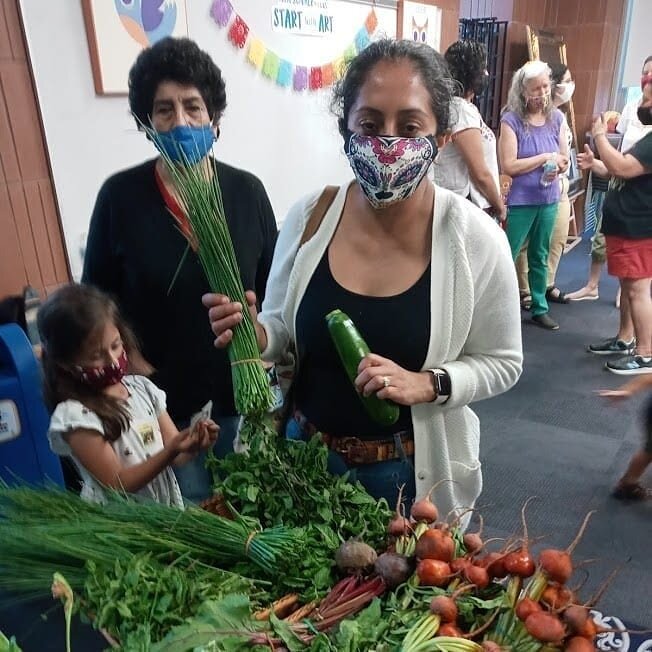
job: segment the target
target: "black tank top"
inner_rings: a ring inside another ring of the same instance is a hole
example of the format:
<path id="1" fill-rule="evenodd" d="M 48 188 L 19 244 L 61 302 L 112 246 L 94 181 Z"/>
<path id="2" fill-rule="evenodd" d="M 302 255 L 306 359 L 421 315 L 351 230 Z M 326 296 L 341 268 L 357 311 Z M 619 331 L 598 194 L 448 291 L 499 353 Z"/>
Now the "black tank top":
<path id="1" fill-rule="evenodd" d="M 299 369 L 295 387 L 295 405 L 318 430 L 336 436 L 360 436 L 371 439 L 383 438 L 397 431 L 412 429 L 410 407 L 401 406 L 399 421 L 390 427 L 380 426 L 368 416 L 353 385 L 347 375 L 331 340 L 325 318 L 330 311 L 339 308 L 351 318 L 372 352 L 388 358 L 409 371 L 420 371 L 426 358 L 430 332 L 430 263 L 418 282 L 400 294 L 387 297 L 373 297 L 356 294 L 340 286 L 331 274 L 327 249 L 311 279 L 299 307 L 296 321 Z"/>

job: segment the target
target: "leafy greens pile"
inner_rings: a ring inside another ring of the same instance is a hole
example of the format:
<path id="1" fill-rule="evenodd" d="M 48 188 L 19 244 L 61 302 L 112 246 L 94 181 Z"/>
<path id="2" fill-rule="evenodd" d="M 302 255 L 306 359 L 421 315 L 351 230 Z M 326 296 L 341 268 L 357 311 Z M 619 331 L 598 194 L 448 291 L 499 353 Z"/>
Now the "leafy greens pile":
<path id="1" fill-rule="evenodd" d="M 215 490 L 243 516 L 256 518 L 264 527 L 281 526 L 289 528 L 303 528 L 305 539 L 304 554 L 298 565 L 296 559 L 288 560 L 287 567 L 275 571 L 275 589 L 280 594 L 298 592 L 307 602 L 323 595 L 334 583 L 334 553 L 341 543 L 350 538 L 359 537 L 374 548 L 382 549 L 386 536 L 386 528 L 392 514 L 385 500 L 378 501 L 368 494 L 360 484 L 349 482 L 346 476 L 332 476 L 327 469 L 328 450 L 316 437 L 307 442 L 290 440 L 279 437 L 274 430 L 270 427 L 253 432 L 248 439 L 248 454 L 231 454 L 221 460 L 214 459 L 210 463 L 215 479 Z"/>

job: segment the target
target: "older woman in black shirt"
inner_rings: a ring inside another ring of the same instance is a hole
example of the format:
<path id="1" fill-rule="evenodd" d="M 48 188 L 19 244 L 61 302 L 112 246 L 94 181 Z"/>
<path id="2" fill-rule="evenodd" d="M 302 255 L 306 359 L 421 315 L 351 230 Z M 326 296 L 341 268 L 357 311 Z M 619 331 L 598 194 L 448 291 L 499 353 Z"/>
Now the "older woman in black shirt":
<path id="1" fill-rule="evenodd" d="M 216 453 L 221 457 L 231 449 L 239 421 L 234 406 L 228 354 L 213 347 L 213 337 L 200 297 L 210 289 L 197 257 L 184 234 L 188 222 L 175 197 L 175 190 L 161 158 L 155 158 L 111 176 L 100 189 L 91 220 L 82 281 L 98 286 L 114 296 L 139 339 L 146 362 L 154 368 L 153 380 L 168 394 L 168 411 L 179 428 L 209 400 L 213 400 L 213 417 L 221 427 Z M 152 125 L 171 146 L 169 151 L 172 155 L 181 147 L 200 161 L 208 162 L 219 179 L 226 216 L 244 286 L 256 289 L 257 296 L 262 300 L 278 230 L 272 208 L 262 183 L 253 175 L 210 158 L 212 145 L 219 135 L 219 123 L 226 104 L 225 86 L 220 69 L 192 40 L 167 38 L 142 51 L 131 70 L 129 80 L 129 104 L 138 126 Z M 184 498 L 199 501 L 210 494 L 210 479 L 201 457 L 178 473 Z"/>

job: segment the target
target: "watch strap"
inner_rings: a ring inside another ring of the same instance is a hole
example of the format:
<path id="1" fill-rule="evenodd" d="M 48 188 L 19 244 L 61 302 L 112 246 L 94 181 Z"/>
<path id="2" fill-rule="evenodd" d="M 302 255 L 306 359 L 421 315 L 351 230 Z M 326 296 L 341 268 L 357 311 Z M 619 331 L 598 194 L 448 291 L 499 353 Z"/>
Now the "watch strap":
<path id="1" fill-rule="evenodd" d="M 451 382 L 449 374 L 443 369 L 436 368 L 427 370 L 432 374 L 433 387 L 436 395 L 434 401 L 435 404 L 443 404 L 448 400 L 451 394 Z"/>

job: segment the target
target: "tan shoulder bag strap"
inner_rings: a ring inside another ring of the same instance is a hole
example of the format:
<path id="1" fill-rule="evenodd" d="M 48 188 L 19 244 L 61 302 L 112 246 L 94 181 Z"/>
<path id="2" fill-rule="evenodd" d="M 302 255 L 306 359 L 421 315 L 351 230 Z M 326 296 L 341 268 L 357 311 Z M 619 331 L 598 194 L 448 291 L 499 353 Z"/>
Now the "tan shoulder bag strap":
<path id="1" fill-rule="evenodd" d="M 313 237 L 318 230 L 326 214 L 339 190 L 339 186 L 334 186 L 330 185 L 325 187 L 318 199 L 309 217 L 303 232 L 299 245 L 300 247 Z"/>

